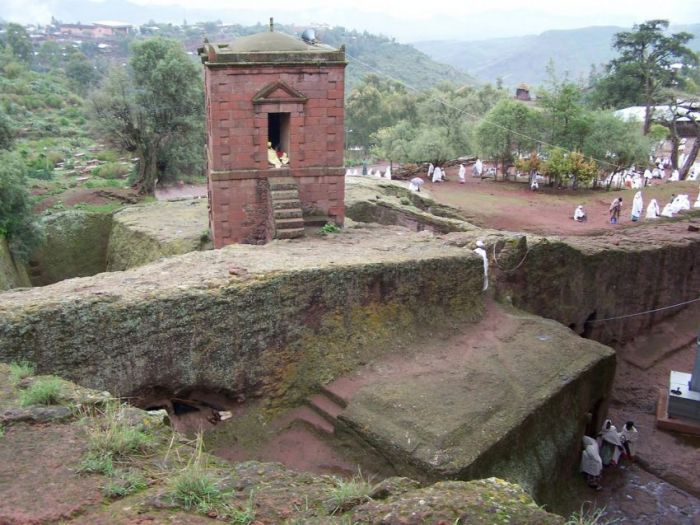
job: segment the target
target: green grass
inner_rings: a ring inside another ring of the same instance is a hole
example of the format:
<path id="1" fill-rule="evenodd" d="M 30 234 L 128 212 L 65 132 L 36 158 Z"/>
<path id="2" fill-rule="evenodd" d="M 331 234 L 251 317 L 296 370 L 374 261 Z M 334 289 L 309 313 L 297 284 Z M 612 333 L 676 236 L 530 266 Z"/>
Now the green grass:
<path id="1" fill-rule="evenodd" d="M 579 511 L 572 513 L 571 515 L 565 523 L 565 525 L 612 525 L 620 521 L 616 519 L 611 520 L 604 517 L 605 513 L 605 507 L 596 508 L 591 504 L 587 507 L 585 502 Z"/>
<path id="2" fill-rule="evenodd" d="M 232 508 L 229 506 L 225 506 L 225 511 L 228 518 L 228 522 L 232 525 L 250 525 L 255 519 L 256 515 L 254 507 L 254 493 L 251 492 L 246 506 L 242 509 Z"/>
<path id="3" fill-rule="evenodd" d="M 115 471 L 113 476 L 108 483 L 102 487 L 102 492 L 105 497 L 112 498 L 121 498 L 140 491 L 146 489 L 149 484 L 141 472 L 130 470 L 126 471 Z"/>
<path id="4" fill-rule="evenodd" d="M 195 444 L 195 451 L 184 468 L 169 482 L 173 501 L 185 509 L 205 513 L 223 504 L 223 494 L 219 486 L 219 480 L 210 472 L 207 459 L 203 452 L 203 438 L 200 432 L 197 436 Z"/>
<path id="5" fill-rule="evenodd" d="M 341 229 L 335 224 L 330 222 L 326 224 L 321 228 L 321 232 L 325 234 L 331 234 L 340 233 Z"/>
<path id="6" fill-rule="evenodd" d="M 96 180 L 90 180 L 86 181 L 84 187 L 89 189 L 102 188 L 125 188 L 126 185 L 125 181 L 113 179 L 100 179 Z"/>
<path id="7" fill-rule="evenodd" d="M 12 362 L 10 365 L 10 369 L 9 376 L 10 382 L 14 385 L 18 384 L 21 380 L 27 377 L 34 375 L 35 371 L 35 365 L 27 361 L 23 361 L 19 362 Z"/>
<path id="8" fill-rule="evenodd" d="M 112 213 L 117 210 L 124 206 L 119 202 L 110 202 L 112 203 L 101 204 L 97 204 L 79 203 L 74 205 L 72 209 L 76 209 L 83 210 L 88 212 L 101 213 Z"/>
<path id="9" fill-rule="evenodd" d="M 326 505 L 330 513 L 333 514 L 340 512 L 344 512 L 356 505 L 364 502 L 370 499 L 369 495 L 373 489 L 373 485 L 362 477 L 361 473 L 349 480 L 335 478 L 335 487 L 329 490 Z"/>
<path id="10" fill-rule="evenodd" d="M 58 401 L 62 387 L 62 383 L 59 378 L 52 377 L 39 379 L 26 390 L 22 392 L 20 400 L 21 406 L 40 405 L 49 405 L 54 404 Z"/>
<path id="11" fill-rule="evenodd" d="M 94 457 L 107 456 L 114 458 L 127 458 L 131 456 L 145 453 L 153 448 L 155 444 L 154 436 L 130 425 L 120 417 L 121 403 L 111 402 L 106 405 L 100 418 L 95 418 L 95 423 L 88 433 L 90 452 Z"/>
<path id="12" fill-rule="evenodd" d="M 79 469 L 79 472 L 90 473 L 95 473 L 110 476 L 114 474 L 114 466 L 112 456 L 108 454 L 107 455 L 90 453 L 83 460 Z"/>

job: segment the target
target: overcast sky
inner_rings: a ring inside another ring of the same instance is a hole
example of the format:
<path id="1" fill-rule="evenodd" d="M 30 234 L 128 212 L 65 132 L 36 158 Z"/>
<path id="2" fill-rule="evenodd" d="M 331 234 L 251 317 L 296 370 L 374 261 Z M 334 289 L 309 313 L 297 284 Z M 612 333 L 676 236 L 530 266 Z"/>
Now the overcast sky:
<path id="1" fill-rule="evenodd" d="M 643 1 L 637 0 L 588 0 L 582 3 L 563 0 L 459 0 L 203 0 L 0 0 L 0 18 L 23 23 L 48 22 L 53 15 L 65 22 L 90 22 L 91 15 L 105 15 L 131 23 L 145 23 L 149 18 L 179 23 L 186 17 L 189 22 L 220 19 L 225 22 L 248 24 L 266 21 L 271 15 L 281 23 L 297 23 L 302 24 L 325 23 L 387 35 L 403 42 L 452 39 L 469 40 L 539 33 L 549 29 L 567 29 L 598 25 L 613 25 L 626 27 L 653 18 L 665 18 L 676 24 L 700 22 L 700 0 L 686 0 Z"/>

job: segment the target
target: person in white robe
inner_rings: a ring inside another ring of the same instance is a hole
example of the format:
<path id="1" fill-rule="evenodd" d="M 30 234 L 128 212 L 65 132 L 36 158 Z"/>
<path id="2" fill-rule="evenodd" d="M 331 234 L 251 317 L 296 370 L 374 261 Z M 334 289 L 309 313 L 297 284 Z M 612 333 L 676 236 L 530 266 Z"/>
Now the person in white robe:
<path id="1" fill-rule="evenodd" d="M 699 191 L 698 196 L 694 204 L 694 208 L 700 208 L 700 193 Z"/>
<path id="2" fill-rule="evenodd" d="M 673 216 L 673 207 L 671 202 L 670 202 L 666 204 L 661 212 L 661 216 L 664 217 L 672 218 Z"/>
<path id="3" fill-rule="evenodd" d="M 660 214 L 660 209 L 658 203 L 656 199 L 652 199 L 649 204 L 646 211 L 646 219 L 652 219 L 659 218 Z"/>
<path id="4" fill-rule="evenodd" d="M 599 448 L 596 440 L 588 436 L 583 436 L 582 440 L 583 444 L 583 448 L 580 465 L 580 471 L 585 474 L 588 486 L 600 491 L 600 486 L 599 482 L 603 466 L 601 457 L 599 452 Z"/>
<path id="5" fill-rule="evenodd" d="M 621 188 L 624 178 L 623 180 L 623 175 L 621 172 L 617 172 L 612 175 L 611 183 L 611 187 L 618 189 Z"/>
<path id="6" fill-rule="evenodd" d="M 392 179 L 391 168 L 392 167 L 388 166 L 384 174 L 384 178 L 390 180 Z"/>
<path id="7" fill-rule="evenodd" d="M 431 179 L 433 175 L 435 167 L 434 166 L 432 163 L 430 163 L 428 169 L 428 179 Z"/>
<path id="8" fill-rule="evenodd" d="M 432 178 L 432 182 L 434 183 L 443 181 L 443 177 L 441 168 L 439 167 L 435 167 Z"/>
<path id="9" fill-rule="evenodd" d="M 633 200 L 631 212 L 631 220 L 635 222 L 639 220 L 643 212 L 643 199 L 642 192 L 638 191 L 635 195 Z"/>
<path id="10" fill-rule="evenodd" d="M 626 422 L 620 435 L 626 454 L 630 460 L 634 460 L 637 444 L 639 437 L 639 433 L 635 426 L 633 421 Z"/>
<path id="11" fill-rule="evenodd" d="M 539 188 L 539 183 L 537 179 L 537 175 L 534 175 L 532 179 L 532 181 L 530 185 L 530 189 L 533 191 L 537 191 Z"/>
<path id="12" fill-rule="evenodd" d="M 603 466 L 613 465 L 617 465 L 623 448 L 617 428 L 613 425 L 610 419 L 606 419 L 602 427 L 598 437 L 599 448 Z"/>
<path id="13" fill-rule="evenodd" d="M 367 174 L 367 176 L 374 176 L 373 169 L 371 168 L 369 168 Z"/>
<path id="14" fill-rule="evenodd" d="M 460 167 L 458 173 L 459 183 L 461 184 L 465 184 L 465 178 L 466 170 L 463 164 L 460 164 Z"/>
<path id="15" fill-rule="evenodd" d="M 688 195 L 686 194 L 681 194 L 676 197 L 677 202 L 676 206 L 678 207 L 678 211 L 689 210 L 691 209 L 690 201 Z"/>
<path id="16" fill-rule="evenodd" d="M 643 181 L 642 177 L 639 176 L 639 174 L 634 174 L 632 178 L 632 188 L 635 189 L 642 189 L 643 187 Z"/>
<path id="17" fill-rule="evenodd" d="M 671 182 L 678 182 L 680 179 L 679 175 L 679 171 L 676 169 L 674 169 L 669 180 Z"/>
<path id="18" fill-rule="evenodd" d="M 415 192 L 420 192 L 420 190 L 424 183 L 423 179 L 419 177 L 415 177 L 410 180 L 409 186 L 409 190 Z"/>
<path id="19" fill-rule="evenodd" d="M 585 222 L 587 219 L 586 213 L 582 205 L 578 205 L 574 212 L 573 219 L 578 222 Z"/>
<path id="20" fill-rule="evenodd" d="M 648 167 L 644 172 L 644 179 L 650 182 L 653 177 L 653 175 L 651 171 L 650 171 Z"/>
<path id="21" fill-rule="evenodd" d="M 483 164 L 479 157 L 473 165 L 472 174 L 475 177 L 482 177 L 483 171 Z"/>
<path id="22" fill-rule="evenodd" d="M 689 171 L 689 172 L 687 176 L 687 180 L 694 181 L 696 181 L 698 178 L 700 170 L 697 164 L 694 164 Z"/>
<path id="23" fill-rule="evenodd" d="M 473 250 L 477 255 L 481 256 L 483 260 L 484 276 L 484 282 L 482 291 L 486 291 L 488 288 L 488 260 L 484 242 L 482 240 L 478 240 L 476 243 L 477 248 Z"/>

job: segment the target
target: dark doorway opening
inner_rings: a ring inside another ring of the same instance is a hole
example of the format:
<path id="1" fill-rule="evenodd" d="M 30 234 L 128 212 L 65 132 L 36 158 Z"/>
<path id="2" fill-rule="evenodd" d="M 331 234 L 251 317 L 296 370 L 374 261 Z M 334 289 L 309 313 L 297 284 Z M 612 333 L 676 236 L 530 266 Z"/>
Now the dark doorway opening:
<path id="1" fill-rule="evenodd" d="M 289 154 L 290 119 L 290 113 L 268 113 L 268 141 L 273 149 L 274 149 L 279 153 L 285 153 Z"/>

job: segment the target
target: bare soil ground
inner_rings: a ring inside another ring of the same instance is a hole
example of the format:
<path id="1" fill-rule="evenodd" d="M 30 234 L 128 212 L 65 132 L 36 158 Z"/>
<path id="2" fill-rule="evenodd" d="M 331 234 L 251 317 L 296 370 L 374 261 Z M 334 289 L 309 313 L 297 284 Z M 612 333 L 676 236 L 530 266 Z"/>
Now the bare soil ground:
<path id="1" fill-rule="evenodd" d="M 641 222 L 633 223 L 630 218 L 631 205 L 636 190 L 623 190 L 617 191 L 556 189 L 541 185 L 539 191 L 530 191 L 526 182 L 506 182 L 475 178 L 468 175 L 465 184 L 459 184 L 457 175 L 458 167 L 447 168 L 448 181 L 441 183 L 426 182 L 423 187 L 440 203 L 450 205 L 460 210 L 468 221 L 484 227 L 553 235 L 593 235 L 597 233 L 621 230 L 649 222 L 642 218 Z M 666 183 L 655 180 L 651 186 L 642 190 L 644 201 L 644 213 L 651 198 L 656 198 L 661 208 L 670 200 L 671 194 L 688 193 L 692 206 L 698 194 L 698 183 L 688 181 L 673 183 Z M 609 206 L 613 199 L 620 196 L 624 199 L 620 224 L 614 225 L 609 224 Z M 573 220 L 573 212 L 578 204 L 583 204 L 588 216 L 587 222 L 580 223 Z"/>

